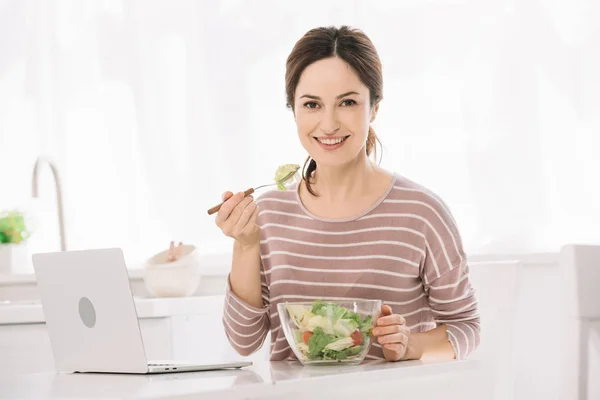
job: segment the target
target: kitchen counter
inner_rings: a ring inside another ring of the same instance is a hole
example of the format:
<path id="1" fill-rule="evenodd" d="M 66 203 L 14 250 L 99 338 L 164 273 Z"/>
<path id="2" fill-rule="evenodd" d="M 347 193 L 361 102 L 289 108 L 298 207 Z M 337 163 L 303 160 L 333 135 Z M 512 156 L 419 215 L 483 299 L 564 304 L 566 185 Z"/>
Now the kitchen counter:
<path id="1" fill-rule="evenodd" d="M 229 370 L 148 375 L 45 373 L 23 375 L 13 379 L 0 379 L 0 398 L 13 399 L 64 399 L 68 398 L 89 399 L 108 399 L 115 398 L 148 399 L 274 399 L 361 399 L 382 395 L 404 398 L 435 399 L 446 398 L 476 399 L 480 400 L 492 398 L 480 364 L 475 361 L 432 363 L 418 361 L 391 363 L 383 361 L 366 361 L 358 366 L 335 366 L 303 367 L 299 362 L 260 362 L 240 370 Z"/>
<path id="2" fill-rule="evenodd" d="M 231 260 L 231 253 L 227 252 L 219 253 L 200 253 L 199 258 L 202 268 L 202 276 L 225 276 L 229 271 Z M 0 287 L 12 285 L 32 283 L 36 282 L 35 274 L 33 272 L 33 267 L 30 260 L 27 265 L 17 269 L 20 271 L 31 271 L 26 273 L 0 273 Z M 143 279 L 145 262 L 138 260 L 126 260 L 128 268 L 128 273 L 131 280 L 139 280 Z"/>
<path id="3" fill-rule="evenodd" d="M 493 255 L 472 255 L 468 257 L 471 264 L 492 264 L 496 262 L 505 262 L 508 260 L 519 260 L 523 265 L 532 266 L 541 266 L 554 265 L 557 261 L 558 254 L 554 253 L 540 253 L 536 254 Z M 227 276 L 231 260 L 231 253 L 226 252 L 220 253 L 203 254 L 200 256 L 202 265 L 202 276 Z M 31 273 L 9 274 L 4 274 L 0 273 L 0 287 L 5 286 L 29 283 L 36 283 L 35 274 Z M 144 262 L 134 261 L 136 262 L 128 262 L 128 272 L 131 280 L 139 280 L 143 279 L 144 271 Z"/>
<path id="4" fill-rule="evenodd" d="M 223 296 L 195 296 L 191 297 L 171 298 L 135 298 L 135 305 L 140 319 L 169 317 L 186 315 L 201 314 L 211 310 L 220 310 L 223 305 Z M 4 301 L 0 300 L 0 325 L 45 323 L 42 306 L 40 300 L 22 301 Z"/>
<path id="5" fill-rule="evenodd" d="M 12 285 L 23 284 L 36 283 L 36 278 L 34 273 L 6 274 L 0 274 L 0 287 Z M 202 277 L 211 276 L 226 276 L 230 272 L 228 268 L 220 266 L 202 266 Z M 130 280 L 143 280 L 145 271 L 141 265 L 134 268 L 127 269 Z"/>
<path id="6" fill-rule="evenodd" d="M 31 273 L 27 274 L 4 274 L 0 273 L 0 305 L 2 301 L 26 301 L 39 299 L 35 274 Z M 216 263 L 207 264 L 202 266 L 200 283 L 196 291 L 193 295 L 198 296 L 204 296 L 221 295 L 225 293 L 226 277 L 230 268 Z M 134 296 L 139 297 L 151 297 L 145 286 L 144 279 L 145 271 L 142 265 L 135 265 L 131 266 L 128 270 L 129 279 Z"/>

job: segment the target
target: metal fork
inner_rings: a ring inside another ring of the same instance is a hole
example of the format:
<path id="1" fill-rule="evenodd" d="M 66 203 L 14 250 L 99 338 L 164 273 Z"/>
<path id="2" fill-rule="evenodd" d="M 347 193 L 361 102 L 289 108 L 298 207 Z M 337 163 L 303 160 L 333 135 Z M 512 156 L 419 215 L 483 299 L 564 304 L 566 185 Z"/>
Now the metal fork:
<path id="1" fill-rule="evenodd" d="M 288 174 L 278 181 L 274 182 L 276 183 L 267 184 L 248 189 L 244 193 L 244 197 L 248 196 L 254 193 L 256 190 L 267 187 L 283 184 L 290 180 L 298 171 L 297 169 Z M 219 211 L 224 202 L 223 202 L 218 205 L 213 207 L 208 210 L 208 215 L 211 215 Z"/>

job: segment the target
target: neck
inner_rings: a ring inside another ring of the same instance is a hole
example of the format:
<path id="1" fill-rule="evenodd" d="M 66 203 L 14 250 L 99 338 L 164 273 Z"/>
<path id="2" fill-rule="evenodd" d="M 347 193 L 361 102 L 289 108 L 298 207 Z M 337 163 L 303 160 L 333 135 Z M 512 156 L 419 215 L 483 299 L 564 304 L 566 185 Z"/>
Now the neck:
<path id="1" fill-rule="evenodd" d="M 354 160 L 347 164 L 336 166 L 328 166 L 318 165 L 315 174 L 315 182 L 312 187 L 322 199 L 329 203 L 335 203 L 340 204 L 341 201 L 355 198 L 365 193 L 365 189 L 369 188 L 369 183 L 374 181 L 374 177 L 376 173 L 376 167 L 370 161 L 365 155 Z"/>

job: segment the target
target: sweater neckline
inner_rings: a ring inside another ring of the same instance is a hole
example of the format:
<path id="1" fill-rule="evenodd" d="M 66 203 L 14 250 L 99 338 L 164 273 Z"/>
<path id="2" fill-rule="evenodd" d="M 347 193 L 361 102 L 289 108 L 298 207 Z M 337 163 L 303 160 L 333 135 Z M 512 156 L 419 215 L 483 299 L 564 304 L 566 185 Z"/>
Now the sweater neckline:
<path id="1" fill-rule="evenodd" d="M 301 199 L 299 194 L 300 182 L 297 183 L 294 191 L 296 200 L 299 206 L 304 213 L 312 219 L 324 222 L 340 223 L 354 221 L 363 217 L 373 211 L 377 207 L 386 199 L 393 188 L 397 182 L 398 176 L 395 172 L 393 174 L 391 181 L 383 195 L 378 198 L 378 200 L 361 212 L 356 215 L 348 217 L 342 218 L 330 218 L 322 217 L 315 215 L 306 208 L 303 203 Z"/>

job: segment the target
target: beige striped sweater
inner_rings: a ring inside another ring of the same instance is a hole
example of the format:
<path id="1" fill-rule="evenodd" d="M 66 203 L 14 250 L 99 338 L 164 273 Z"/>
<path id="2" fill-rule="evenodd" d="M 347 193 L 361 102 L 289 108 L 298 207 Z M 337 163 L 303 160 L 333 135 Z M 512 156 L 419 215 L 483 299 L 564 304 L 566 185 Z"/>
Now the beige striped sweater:
<path id="1" fill-rule="evenodd" d="M 354 218 L 329 220 L 314 216 L 300 203 L 296 184 L 287 191 L 270 191 L 256 199 L 261 208 L 258 223 L 261 229 L 261 268 L 263 308 L 256 308 L 244 302 L 234 294 L 229 283 L 226 291 L 223 318 L 226 336 L 235 350 L 242 355 L 252 354 L 260 348 L 270 331 L 270 360 L 296 359 L 284 336 L 277 311 L 277 303 L 284 301 L 310 301 L 316 299 L 379 299 L 392 307 L 394 313 L 403 315 L 411 332 L 423 332 L 442 324 L 446 325 L 448 338 L 459 360 L 466 358 L 479 344 L 480 324 L 476 299 L 469 280 L 469 270 L 457 226 L 445 204 L 435 194 L 397 173 L 387 191 L 374 206 Z M 371 359 L 383 358 L 381 346 L 374 342 L 367 357 Z"/>

